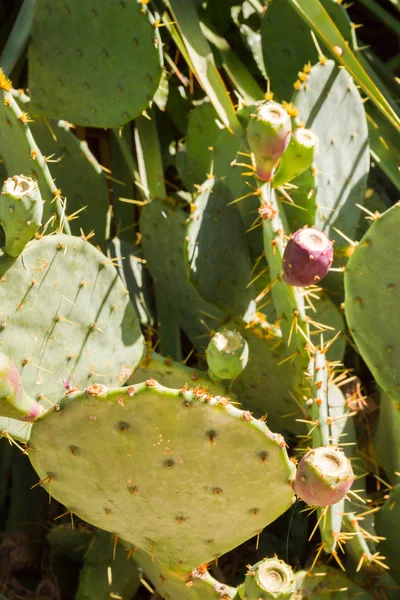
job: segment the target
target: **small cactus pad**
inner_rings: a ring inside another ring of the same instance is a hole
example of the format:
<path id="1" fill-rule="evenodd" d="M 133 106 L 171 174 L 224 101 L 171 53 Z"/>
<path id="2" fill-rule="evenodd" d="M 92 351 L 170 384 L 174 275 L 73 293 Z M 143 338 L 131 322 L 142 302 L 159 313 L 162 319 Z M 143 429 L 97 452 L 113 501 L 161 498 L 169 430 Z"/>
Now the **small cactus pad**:
<path id="1" fill-rule="evenodd" d="M 253 154 L 255 164 L 257 171 L 257 177 L 263 181 L 271 181 L 273 175 L 273 171 L 282 155 L 285 151 L 289 143 L 291 134 L 291 120 L 289 115 L 281 105 L 272 101 L 258 103 L 257 108 L 250 118 L 247 130 L 248 143 Z"/>
<path id="2" fill-rule="evenodd" d="M 211 340 L 207 348 L 206 355 L 210 375 L 222 379 L 236 379 L 246 367 L 249 356 L 249 349 L 246 341 L 239 332 L 232 329 L 225 328 L 218 331 Z"/>
<path id="3" fill-rule="evenodd" d="M 32 96 L 32 111 L 50 118 L 63 119 L 78 125 L 101 127 L 117 127 L 135 118 L 145 109 L 156 90 L 161 76 L 160 58 L 155 42 L 155 32 L 147 11 L 141 12 L 141 4 L 135 1 L 101 0 L 92 3 L 70 0 L 66 3 L 50 3 L 46 0 L 38 0 L 35 8 L 29 53 L 29 86 Z"/>
<path id="4" fill-rule="evenodd" d="M 164 386 L 172 388 L 182 388 L 185 384 L 190 387 L 194 387 L 198 386 L 207 390 L 207 392 L 215 396 L 226 394 L 226 388 L 221 383 L 212 381 L 208 376 L 206 372 L 192 368 L 156 353 L 152 351 L 135 370 L 133 374 L 125 384 L 130 385 L 150 379 L 154 379 Z M 231 394 L 229 395 L 233 399 Z"/>
<path id="5" fill-rule="evenodd" d="M 287 244 L 285 250 L 283 257 L 283 266 L 284 278 L 287 283 L 293 286 L 306 286 L 318 284 L 327 274 L 333 261 L 333 245 L 326 235 L 314 228 L 310 228 L 304 227 L 293 234 Z"/>
<path id="6" fill-rule="evenodd" d="M 0 335 L 1 349 L 14 363 L 21 374 L 26 393 L 36 400 L 40 399 L 43 406 L 47 408 L 64 395 L 63 375 L 73 385 L 88 386 L 95 377 L 110 385 L 122 385 L 140 361 L 144 351 L 144 341 L 126 290 L 123 285 L 114 266 L 97 250 L 89 243 L 80 238 L 63 235 L 54 235 L 32 242 L 16 261 L 4 256 L 0 258 L 0 300 L 1 308 Z"/>
<path id="7" fill-rule="evenodd" d="M 186 227 L 187 215 L 180 209 L 160 200 L 154 200 L 141 209 L 140 222 L 140 230 L 142 234 L 142 246 L 144 257 L 147 261 L 147 266 L 158 288 L 164 291 L 171 304 L 176 308 L 178 323 L 195 347 L 205 351 L 208 343 L 206 332 L 216 328 L 223 317 L 221 311 L 211 304 L 205 301 L 191 281 L 186 255 Z"/>
<path id="8" fill-rule="evenodd" d="M 344 278 L 345 288 L 345 315 L 358 349 L 377 382 L 392 399 L 400 403 L 399 347 L 400 331 L 399 321 L 396 316 L 400 300 L 400 287 L 397 271 L 393 264 L 393 257 L 398 257 L 400 250 L 400 241 L 397 233 L 400 227 L 400 205 L 396 204 L 379 218 L 375 220 L 354 251 L 347 265 Z"/>
<path id="9" fill-rule="evenodd" d="M 327 506 L 339 502 L 348 492 L 354 480 L 354 476 L 350 461 L 346 457 L 344 453 L 337 447 L 333 446 L 322 446 L 308 451 L 302 458 L 298 466 L 296 474 L 296 478 L 293 484 L 296 494 L 307 503 L 313 506 Z"/>
<path id="10" fill-rule="evenodd" d="M 229 205 L 233 200 L 229 190 L 219 179 L 209 178 L 202 184 L 194 203 L 195 210 L 188 221 L 187 236 L 187 244 L 190 274 L 191 279 L 199 293 L 206 301 L 217 306 L 229 315 L 244 315 L 253 297 L 253 291 L 250 284 L 252 277 L 252 266 L 245 229 L 239 213 L 235 205 Z"/>
<path id="11" fill-rule="evenodd" d="M 239 590 L 239 596 L 245 600 L 270 600 L 274 599 L 285 600 L 289 600 L 294 597 L 295 588 L 294 577 L 292 568 L 277 558 L 267 558 L 250 567 L 246 575 L 244 585 Z"/>
<path id="12" fill-rule="evenodd" d="M 5 251 L 9 256 L 16 257 L 22 252 L 26 245 L 34 235 L 41 224 L 43 212 L 43 201 L 37 183 L 32 179 L 22 176 L 13 176 L 5 181 L 2 188 L 0 200 L 0 223 L 5 231 L 6 237 Z"/>
<path id="13" fill-rule="evenodd" d="M 265 424 L 233 406 L 226 398 L 209 396 L 201 391 L 166 389 L 152 379 L 143 384 L 111 390 L 100 384 L 92 385 L 84 392 L 72 393 L 60 402 L 59 409 L 44 416 L 33 426 L 29 455 L 32 463 L 50 493 L 70 510 L 88 522 L 118 535 L 134 546 L 138 546 L 174 572 L 188 572 L 200 564 L 214 559 L 259 532 L 288 508 L 294 498 L 290 483 L 296 469 L 288 457 L 283 436 L 272 434 Z"/>

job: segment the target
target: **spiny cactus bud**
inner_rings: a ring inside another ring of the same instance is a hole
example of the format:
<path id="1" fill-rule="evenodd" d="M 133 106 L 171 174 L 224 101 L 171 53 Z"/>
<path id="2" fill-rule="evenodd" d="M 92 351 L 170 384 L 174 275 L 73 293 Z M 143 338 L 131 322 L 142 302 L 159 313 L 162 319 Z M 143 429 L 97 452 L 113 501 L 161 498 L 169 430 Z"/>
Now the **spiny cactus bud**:
<path id="1" fill-rule="evenodd" d="M 352 486 L 354 479 L 354 475 L 350 461 L 338 447 L 330 446 L 325 446 L 318 448 L 309 450 L 302 458 L 297 468 L 296 475 L 292 485 L 296 495 L 309 504 L 315 506 L 325 506 L 334 504 L 340 501 L 345 496 Z"/>
<path id="2" fill-rule="evenodd" d="M 33 421 L 42 415 L 44 410 L 40 404 L 25 394 L 21 377 L 17 369 L 11 360 L 4 354 L 0 352 L 0 416 L 19 419 L 27 421 Z"/>
<path id="3" fill-rule="evenodd" d="M 237 331 L 224 328 L 215 334 L 211 340 L 207 348 L 206 354 L 210 375 L 222 379 L 236 379 L 242 372 L 247 365 L 249 352 L 247 342 Z"/>
<path id="4" fill-rule="evenodd" d="M 304 227 L 293 234 L 287 244 L 283 258 L 283 268 L 284 278 L 287 283 L 293 286 L 306 286 L 319 283 L 327 274 L 333 261 L 333 244 L 325 234 L 314 228 Z"/>
<path id="5" fill-rule="evenodd" d="M 12 177 L 6 180 L 3 184 L 0 201 L 0 221 L 6 236 L 5 252 L 12 257 L 16 257 L 20 255 L 28 242 L 31 240 L 41 223 L 43 212 L 43 203 L 38 186 L 32 179 L 21 175 Z"/>
<path id="6" fill-rule="evenodd" d="M 239 589 L 239 595 L 244 599 L 254 600 L 275 599 L 284 600 L 292 598 L 295 590 L 294 574 L 290 566 L 277 558 L 267 558 L 250 567 L 246 575 L 245 582 L 243 586 Z"/>
<path id="7" fill-rule="evenodd" d="M 274 169 L 289 143 L 291 134 L 291 120 L 289 115 L 285 109 L 279 104 L 272 101 L 259 103 L 257 107 L 256 112 L 251 115 L 247 130 L 247 136 L 250 148 L 254 158 L 258 178 L 264 181 L 271 181 Z"/>
<path id="8" fill-rule="evenodd" d="M 294 179 L 308 169 L 313 163 L 317 153 L 318 143 L 318 138 L 309 130 L 299 127 L 292 133 L 288 147 L 281 159 L 277 170 L 274 175 L 272 183 L 273 187 L 279 187 Z"/>

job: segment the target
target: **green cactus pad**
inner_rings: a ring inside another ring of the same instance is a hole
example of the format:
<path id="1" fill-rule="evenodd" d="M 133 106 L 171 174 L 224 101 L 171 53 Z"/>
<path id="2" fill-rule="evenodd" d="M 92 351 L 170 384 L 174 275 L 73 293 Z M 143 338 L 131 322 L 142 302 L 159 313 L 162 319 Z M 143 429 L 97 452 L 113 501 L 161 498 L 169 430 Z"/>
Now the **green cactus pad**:
<path id="1" fill-rule="evenodd" d="M 387 557 L 387 563 L 390 568 L 390 573 L 400 585 L 400 564 L 398 558 L 398 537 L 400 533 L 400 482 L 391 489 L 388 499 L 376 516 L 376 534 L 384 538 L 379 545 L 379 549 L 383 555 Z"/>
<path id="2" fill-rule="evenodd" d="M 62 195 L 67 199 L 67 214 L 71 215 L 77 211 L 80 211 L 76 219 L 70 220 L 71 232 L 75 235 L 80 235 L 81 229 L 86 235 L 93 230 L 95 235 L 91 238 L 91 243 L 101 246 L 104 252 L 109 219 L 109 194 L 106 179 L 104 173 L 96 159 L 90 151 L 86 141 L 80 141 L 72 131 L 69 123 L 62 121 L 49 122 L 38 118 L 31 126 L 34 137 L 43 154 L 47 156 L 52 156 L 51 171 L 58 187 L 62 190 Z"/>
<path id="3" fill-rule="evenodd" d="M 73 385 L 88 386 L 95 377 L 110 385 L 123 384 L 140 361 L 144 350 L 144 342 L 128 294 L 110 261 L 89 243 L 80 238 L 62 235 L 45 237 L 30 244 L 19 258 L 13 261 L 4 256 L 0 259 L 1 347 L 2 352 L 11 358 L 21 374 L 26 393 L 35 399 L 40 399 L 46 409 L 64 395 L 63 376 Z"/>
<path id="4" fill-rule="evenodd" d="M 384 470 L 388 480 L 391 484 L 395 484 L 399 482 L 399 476 L 395 473 L 400 473 L 400 438 L 399 434 L 400 428 L 400 404 L 382 392 L 380 397 L 379 414 L 379 418 L 374 440 L 374 447 L 378 463 Z"/>
<path id="5" fill-rule="evenodd" d="M 138 319 L 141 324 L 145 324 L 154 325 L 153 314 L 154 310 L 150 277 L 148 272 L 145 267 L 140 248 L 136 245 L 115 237 L 108 243 L 108 254 L 113 261 L 124 284 L 128 290 L 132 304 L 135 308 Z"/>
<path id="6" fill-rule="evenodd" d="M 348 324 L 358 349 L 373 375 L 376 381 L 393 400 L 400 402 L 399 349 L 400 328 L 398 319 L 394 317 L 397 313 L 400 300 L 400 287 L 396 270 L 393 264 L 393 257 L 398 256 L 400 249 L 399 239 L 397 232 L 400 227 L 400 205 L 396 204 L 373 223 L 356 248 L 349 260 L 344 277 L 345 293 L 345 313 Z"/>
<path id="7" fill-rule="evenodd" d="M 313 569 L 312 571 L 298 571 L 295 575 L 296 591 L 300 598 L 316 600 L 349 600 L 354 598 L 354 600 L 372 600 L 373 597 L 350 579 L 342 571 L 337 568 L 333 568 L 327 565 L 323 565 Z"/>
<path id="8" fill-rule="evenodd" d="M 245 232 L 242 220 L 235 206 L 228 206 L 233 199 L 227 187 L 219 180 L 210 178 L 203 183 L 194 204 L 195 209 L 190 218 L 187 231 L 188 257 L 191 279 L 202 297 L 208 302 L 217 306 L 230 316 L 244 315 L 253 296 L 253 291 L 250 285 L 252 265 Z"/>
<path id="9" fill-rule="evenodd" d="M 218 382 L 214 382 L 208 377 L 206 372 L 188 367 L 181 363 L 172 360 L 154 352 L 152 352 L 135 370 L 133 374 L 127 382 L 127 385 L 138 383 L 148 379 L 154 379 L 164 386 L 174 388 L 180 388 L 186 385 L 191 388 L 197 388 L 202 389 L 213 395 L 226 395 L 226 388 Z"/>
<path id="10" fill-rule="evenodd" d="M 186 256 L 186 227 L 187 215 L 180 209 L 169 203 L 154 199 L 150 204 L 145 205 L 141 211 L 140 228 L 142 235 L 142 249 L 150 272 L 157 286 L 163 290 L 173 306 L 177 308 L 177 317 L 179 324 L 195 347 L 206 350 L 209 332 L 218 328 L 222 321 L 222 314 L 220 310 L 202 298 L 190 280 Z"/>
<path id="11" fill-rule="evenodd" d="M 260 421 L 232 406 L 226 398 L 196 394 L 192 391 L 164 388 L 151 379 L 144 383 L 129 387 L 110 390 L 99 384 L 93 385 L 84 392 L 73 393 L 61 401 L 59 410 L 50 412 L 32 428 L 29 456 L 34 467 L 50 493 L 70 510 L 88 522 L 118 535 L 133 545 L 141 548 L 172 571 L 184 573 L 224 553 L 257 533 L 291 506 L 293 495 L 289 481 L 294 475 L 295 468 L 288 457 L 282 436 L 274 434 Z"/>
<path id="12" fill-rule="evenodd" d="M 186 134 L 186 145 L 187 171 L 186 178 L 191 184 L 189 190 L 192 191 L 194 185 L 199 185 L 205 180 L 207 175 L 210 171 L 213 147 L 216 140 L 221 131 L 216 122 L 218 116 L 212 104 L 205 102 L 192 110 L 189 117 L 188 126 Z"/>
<path id="13" fill-rule="evenodd" d="M 345 69 L 339 69 L 332 60 L 328 60 L 324 63 L 313 66 L 300 90 L 292 97 L 299 113 L 299 120 L 317 136 L 319 141 L 319 150 L 315 161 L 318 171 L 318 184 L 316 198 L 318 208 L 315 225 L 318 229 L 326 231 L 330 238 L 343 245 L 343 238 L 333 230 L 334 226 L 353 240 L 360 216 L 360 210 L 356 205 L 364 202 L 369 166 L 368 129 L 364 106 L 359 92 L 353 80 Z"/>
<path id="14" fill-rule="evenodd" d="M 83 566 L 80 572 L 79 584 L 75 600 L 108 600 L 112 598 L 133 598 L 140 586 L 140 575 L 133 561 L 127 559 L 127 554 L 123 546 L 108 533 L 104 531 L 97 530 L 92 539 L 86 554 Z"/>
<path id="15" fill-rule="evenodd" d="M 255 416 L 260 417 L 267 414 L 267 425 L 273 430 L 281 432 L 289 431 L 298 434 L 304 434 L 306 430 L 304 424 L 295 420 L 305 418 L 302 410 L 293 398 L 296 393 L 292 386 L 301 386 L 303 382 L 303 374 L 296 361 L 290 360 L 293 350 L 285 347 L 280 331 L 270 325 L 260 317 L 247 326 L 243 333 L 249 347 L 249 361 L 242 374 L 238 377 L 233 386 L 233 390 L 246 409 L 253 411 Z"/>
<path id="16" fill-rule="evenodd" d="M 293 85 L 298 78 L 304 67 L 310 60 L 313 64 L 317 59 L 317 50 L 310 34 L 310 29 L 294 8 L 292 0 L 275 0 L 269 4 L 261 25 L 262 47 L 264 63 L 268 74 L 271 79 L 272 89 L 279 99 L 289 100 L 293 91 Z M 351 26 L 351 22 L 343 5 L 335 0 L 319 0 L 345 38 L 351 45 L 354 38 L 354 31 Z M 322 48 L 330 54 L 329 48 L 322 43 Z"/>
<path id="17" fill-rule="evenodd" d="M 32 111 L 56 119 L 64 119 L 75 124 L 98 127 L 117 127 L 137 117 L 146 107 L 157 89 L 161 74 L 160 56 L 155 43 L 155 31 L 149 20 L 147 10 L 141 12 L 141 6 L 137 1 L 99 0 L 93 4 L 76 0 L 70 0 L 66 3 L 49 3 L 45 0 L 39 0 L 36 4 L 29 48 L 29 86 L 32 96 Z"/>
<path id="18" fill-rule="evenodd" d="M 317 60 L 317 52 L 307 26 L 297 14 L 288 0 L 277 0 L 269 5 L 261 24 L 262 47 L 264 63 L 272 85 L 272 89 L 279 98 L 289 100 L 293 92 L 293 85 L 298 76 L 298 72 L 303 70 L 304 63 Z"/>

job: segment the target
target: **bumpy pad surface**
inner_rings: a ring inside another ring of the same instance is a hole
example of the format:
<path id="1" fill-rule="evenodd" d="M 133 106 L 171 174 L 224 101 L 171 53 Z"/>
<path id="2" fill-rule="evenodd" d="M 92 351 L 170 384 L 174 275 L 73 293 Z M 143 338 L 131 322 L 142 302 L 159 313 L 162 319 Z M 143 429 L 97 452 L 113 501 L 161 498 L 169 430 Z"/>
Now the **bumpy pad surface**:
<path id="1" fill-rule="evenodd" d="M 211 560 L 257 534 L 290 506 L 293 496 L 289 481 L 296 467 L 288 459 L 283 438 L 270 432 L 266 425 L 227 403 L 226 399 L 206 397 L 195 398 L 195 393 L 164 388 L 151 380 L 143 384 L 107 391 L 101 386 L 93 386 L 92 393 L 101 392 L 99 396 L 91 396 L 89 392 L 76 394 L 62 400 L 60 410 L 51 412 L 33 427 L 29 455 L 34 467 L 52 495 L 69 509 L 88 522 L 117 534 L 134 546 L 138 546 L 173 571 L 188 572 L 200 564 Z"/>
<path id="2" fill-rule="evenodd" d="M 65 119 L 75 124 L 102 127 L 117 127 L 133 119 L 145 109 L 157 88 L 161 73 L 159 54 L 154 42 L 155 34 L 147 14 L 141 13 L 141 6 L 135 1 L 110 0 L 53 2 L 38 0 L 35 9 L 29 53 L 29 86 L 32 96 L 32 111 L 52 118 Z"/>
<path id="3" fill-rule="evenodd" d="M 349 327 L 359 350 L 377 382 L 385 392 L 400 403 L 399 343 L 400 335 L 400 325 L 397 313 L 400 302 L 400 287 L 398 267 L 395 263 L 400 251 L 400 242 L 398 234 L 400 226 L 400 205 L 395 205 L 374 222 L 356 248 L 347 265 L 345 275 L 345 312 Z"/>
<path id="4" fill-rule="evenodd" d="M 64 395 L 62 376 L 66 377 L 73 385 L 88 386 L 94 378 L 108 385 L 120 385 L 125 382 L 142 357 L 144 346 L 142 335 L 126 290 L 120 279 L 116 270 L 102 254 L 87 242 L 72 236 L 59 235 L 46 237 L 39 241 L 33 242 L 14 263 L 3 256 L 0 260 L 0 303 L 1 307 L 0 326 L 0 350 L 11 358 L 21 373 L 26 392 L 33 397 L 39 399 L 43 396 L 54 403 Z M 49 409 L 49 402 L 43 399 L 42 405 Z"/>

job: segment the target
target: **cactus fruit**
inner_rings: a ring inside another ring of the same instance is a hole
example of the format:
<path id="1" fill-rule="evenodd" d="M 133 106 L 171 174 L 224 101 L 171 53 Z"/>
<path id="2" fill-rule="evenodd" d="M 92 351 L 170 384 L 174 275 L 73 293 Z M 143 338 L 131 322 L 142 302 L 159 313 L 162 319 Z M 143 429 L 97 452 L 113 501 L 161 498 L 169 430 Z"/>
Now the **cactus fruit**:
<path id="1" fill-rule="evenodd" d="M 7 356 L 0 352 L 0 409 L 2 416 L 9 418 L 22 418 L 26 421 L 33 421 L 40 417 L 44 411 L 41 405 L 25 394 L 21 377 L 17 369 L 11 360 Z"/>
<path id="2" fill-rule="evenodd" d="M 283 258 L 283 266 L 284 278 L 287 283 L 293 286 L 298 286 L 302 287 L 317 284 L 326 276 L 333 261 L 333 247 L 332 243 L 325 234 L 314 228 L 304 227 L 293 234 L 287 244 L 285 250 Z"/>
<path id="3" fill-rule="evenodd" d="M 279 187 L 291 181 L 303 173 L 312 166 L 315 157 L 318 150 L 318 138 L 309 130 L 303 127 L 299 127 L 292 133 L 289 144 L 279 163 L 279 165 L 273 177 L 272 183 L 273 187 Z"/>
<path id="4" fill-rule="evenodd" d="M 293 570 L 281 560 L 277 558 L 267 558 L 250 567 L 246 575 L 245 581 L 244 585 L 239 588 L 239 595 L 242 600 L 268 600 L 272 599 L 287 600 L 291 599 L 295 597 L 295 584 Z"/>
<path id="5" fill-rule="evenodd" d="M 210 376 L 222 379 L 235 379 L 240 375 L 247 365 L 249 354 L 249 349 L 246 341 L 239 332 L 231 329 L 224 328 L 216 333 L 211 340 L 207 348 L 206 355 Z"/>
<path id="6" fill-rule="evenodd" d="M 37 183 L 30 178 L 21 175 L 9 178 L 4 182 L 1 193 L 0 204 L 0 222 L 5 232 L 6 236 L 5 251 L 9 256 L 16 257 L 20 255 L 27 244 L 34 235 L 41 224 L 43 212 L 43 203 Z"/>
<path id="7" fill-rule="evenodd" d="M 297 496 L 312 506 L 328 506 L 336 503 L 344 497 L 350 489 L 354 479 L 354 475 L 350 462 L 339 448 L 334 446 L 324 446 L 322 447 L 310 450 L 303 456 L 298 466 L 295 479 L 292 484 Z"/>
<path id="8" fill-rule="evenodd" d="M 289 143 L 291 135 L 291 118 L 285 109 L 279 104 L 272 101 L 258 103 L 255 113 L 251 114 L 247 130 L 247 136 L 250 149 L 254 157 L 255 166 L 257 170 L 257 176 L 260 180 L 268 182 L 272 179 L 274 170 L 279 160 L 285 151 Z"/>

